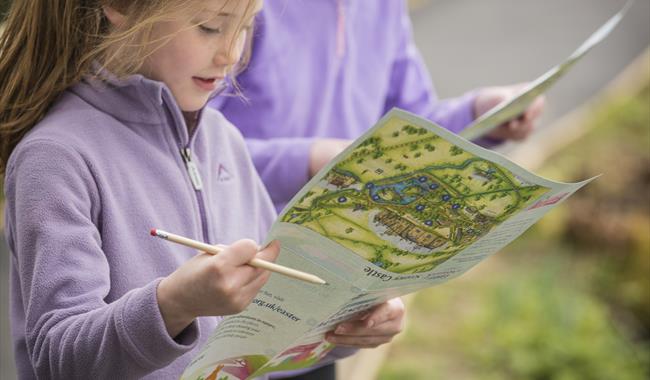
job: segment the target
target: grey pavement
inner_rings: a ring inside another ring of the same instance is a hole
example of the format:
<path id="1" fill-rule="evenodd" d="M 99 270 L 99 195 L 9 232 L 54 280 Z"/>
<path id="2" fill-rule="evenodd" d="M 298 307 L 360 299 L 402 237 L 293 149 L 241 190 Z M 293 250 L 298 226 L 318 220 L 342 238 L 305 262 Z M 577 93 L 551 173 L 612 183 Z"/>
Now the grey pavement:
<path id="1" fill-rule="evenodd" d="M 482 0 L 421 0 L 413 18 L 415 38 L 431 72 L 436 87 L 441 97 L 456 96 L 467 90 L 481 86 L 515 83 L 532 80 L 562 61 L 594 31 L 623 6 L 624 0 Z M 637 0 L 626 17 L 607 39 L 597 46 L 547 93 L 548 104 L 541 124 L 547 125 L 592 97 L 650 45 L 650 0 Z M 4 240 L 0 237 L 0 379 L 10 380 L 15 378 L 8 326 L 8 289 L 9 257 Z"/>

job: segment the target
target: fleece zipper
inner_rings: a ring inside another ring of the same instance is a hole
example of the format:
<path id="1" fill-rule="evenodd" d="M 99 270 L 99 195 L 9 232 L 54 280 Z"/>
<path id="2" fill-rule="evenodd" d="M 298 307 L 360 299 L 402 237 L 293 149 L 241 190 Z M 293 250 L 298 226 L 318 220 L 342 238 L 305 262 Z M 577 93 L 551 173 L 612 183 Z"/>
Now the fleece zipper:
<path id="1" fill-rule="evenodd" d="M 191 135 L 189 135 L 186 124 L 181 112 L 169 91 L 164 89 L 162 94 L 163 102 L 170 118 L 171 127 L 175 130 L 177 138 L 177 147 L 184 166 L 183 170 L 187 175 L 198 206 L 199 216 L 199 223 L 202 236 L 197 237 L 203 242 L 210 243 L 208 216 L 206 205 L 203 192 L 203 183 L 198 165 L 193 159 L 191 148 L 193 141 L 195 140 L 198 127 L 194 128 Z"/>
<path id="2" fill-rule="evenodd" d="M 189 142 L 186 146 L 180 149 L 181 156 L 185 164 L 186 170 L 192 184 L 197 201 L 199 209 L 203 238 L 203 242 L 209 242 L 209 235 L 207 223 L 207 213 L 202 190 L 203 186 L 200 172 L 192 158 L 191 150 Z"/>

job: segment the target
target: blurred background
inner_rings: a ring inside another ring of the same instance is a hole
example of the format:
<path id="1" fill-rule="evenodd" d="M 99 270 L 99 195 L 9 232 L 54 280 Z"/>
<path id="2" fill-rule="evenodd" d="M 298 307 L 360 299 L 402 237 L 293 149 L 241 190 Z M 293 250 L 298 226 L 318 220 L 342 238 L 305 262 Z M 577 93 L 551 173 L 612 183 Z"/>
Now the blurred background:
<path id="1" fill-rule="evenodd" d="M 422 291 L 409 300 L 407 328 L 396 341 L 365 362 L 349 362 L 357 367 L 340 380 L 379 379 L 559 379 L 647 379 L 650 375 L 650 59 L 646 53 L 650 44 L 650 0 L 637 0 L 619 26 L 547 93 L 547 106 L 539 130 L 526 144 L 500 147 L 500 151 L 521 165 L 555 181 L 576 181 L 602 174 L 599 179 L 585 187 L 505 249 L 462 276 L 445 284 Z M 566 58 L 594 31 L 625 5 L 624 0 L 518 0 L 410 0 L 415 38 L 441 97 L 455 96 L 478 86 L 509 84 L 533 80 Z M 2 234 L 0 241 L 0 379 L 15 379 L 9 332 L 8 309 L 9 254 Z M 0 0 L 0 10 L 5 10 L 8 0 Z"/>

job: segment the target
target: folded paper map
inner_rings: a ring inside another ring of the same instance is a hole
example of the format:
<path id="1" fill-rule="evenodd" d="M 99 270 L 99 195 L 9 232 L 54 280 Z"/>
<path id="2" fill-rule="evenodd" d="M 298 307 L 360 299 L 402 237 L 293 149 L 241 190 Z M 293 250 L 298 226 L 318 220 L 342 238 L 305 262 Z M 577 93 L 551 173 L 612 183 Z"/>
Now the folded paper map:
<path id="1" fill-rule="evenodd" d="M 500 155 L 476 145 L 428 121 L 395 108 L 314 177 L 292 200 L 272 227 L 267 240 L 276 239 L 281 242 L 281 253 L 277 263 L 312 273 L 328 281 L 327 285 L 313 285 L 274 274 L 246 310 L 239 314 L 226 317 L 219 325 L 202 352 L 185 371 L 182 379 L 251 379 L 269 372 L 298 369 L 314 365 L 332 349 L 332 345 L 323 340 L 324 334 L 337 324 L 364 310 L 392 298 L 444 282 L 460 275 L 519 236 L 546 213 L 591 180 L 575 183 L 558 183 L 536 176 Z"/>

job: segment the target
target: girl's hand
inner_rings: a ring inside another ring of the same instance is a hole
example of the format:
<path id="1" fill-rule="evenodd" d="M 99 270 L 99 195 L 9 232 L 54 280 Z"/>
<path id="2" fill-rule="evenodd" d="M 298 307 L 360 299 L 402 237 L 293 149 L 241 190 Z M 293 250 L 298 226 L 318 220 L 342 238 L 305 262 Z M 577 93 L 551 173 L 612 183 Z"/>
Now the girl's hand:
<path id="1" fill-rule="evenodd" d="M 373 348 L 391 341 L 395 335 L 402 331 L 404 323 L 405 307 L 401 298 L 394 298 L 382 304 L 378 305 L 357 317 L 351 319 L 338 325 L 335 330 L 327 333 L 326 338 L 327 341 L 340 346 L 360 348 Z"/>
<path id="2" fill-rule="evenodd" d="M 501 125 L 486 135 L 488 137 L 497 140 L 508 140 L 521 141 L 528 137 L 534 129 L 536 123 L 544 108 L 545 102 L 545 97 L 540 94 L 519 117 L 510 120 Z M 520 84 L 516 85 L 484 88 L 480 91 L 474 103 L 474 113 L 475 117 L 479 117 L 503 101 L 507 100 L 517 95 L 524 88 L 526 84 Z"/>
<path id="3" fill-rule="evenodd" d="M 245 264 L 255 257 L 269 261 L 275 261 L 280 251 L 278 242 L 274 241 L 258 253 L 259 246 L 252 240 L 244 239 L 234 243 L 216 256 L 205 253 L 198 254 L 161 281 L 157 289 L 158 304 L 167 329 L 171 337 L 175 337 L 198 316 L 220 316 L 239 313 L 246 308 L 270 276 L 270 272 Z"/>

